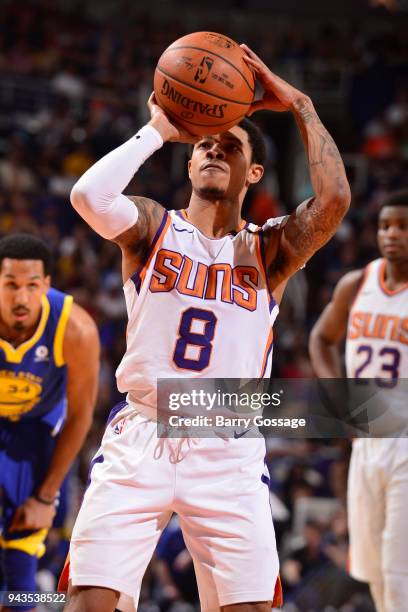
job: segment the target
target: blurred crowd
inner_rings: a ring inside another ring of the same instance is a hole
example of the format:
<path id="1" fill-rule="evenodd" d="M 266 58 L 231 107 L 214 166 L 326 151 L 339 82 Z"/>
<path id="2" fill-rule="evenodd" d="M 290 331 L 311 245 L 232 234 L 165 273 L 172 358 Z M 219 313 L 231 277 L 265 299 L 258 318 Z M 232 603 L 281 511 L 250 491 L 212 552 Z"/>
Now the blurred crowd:
<path id="1" fill-rule="evenodd" d="M 152 87 L 152 75 L 157 59 L 168 44 L 186 32 L 177 16 L 162 24 L 149 12 L 138 14 L 136 21 L 118 20 L 117 29 L 104 22 L 81 17 L 79 11 L 65 7 L 63 12 L 51 1 L 17 3 L 3 1 L 0 16 L 0 235 L 19 230 L 41 235 L 52 248 L 55 258 L 53 285 L 69 293 L 92 314 L 99 327 L 102 344 L 102 367 L 94 424 L 66 487 L 67 510 L 57 529 L 50 533 L 48 552 L 42 561 L 38 586 L 51 591 L 64 558 L 69 530 L 81 499 L 89 464 L 101 440 L 106 415 L 119 398 L 113 375 L 125 347 L 126 310 L 122 291 L 120 251 L 114 244 L 100 239 L 76 216 L 69 203 L 69 191 L 79 176 L 97 159 L 132 135 L 148 118 L 145 104 Z M 374 13 L 372 23 L 316 24 L 307 31 L 294 23 L 275 37 L 249 34 L 239 20 L 229 32 L 223 23 L 211 27 L 251 44 L 267 63 L 285 75 L 293 75 L 294 85 L 305 87 L 327 124 L 344 155 L 353 191 L 352 209 L 336 235 L 290 282 L 275 329 L 274 377 L 312 377 L 306 342 L 312 325 L 329 300 L 334 286 L 342 275 L 378 256 L 376 241 L 376 215 L 383 196 L 395 189 L 408 186 L 408 43 L 405 16 Z M 369 612 L 373 609 L 365 586 L 350 579 L 347 574 L 346 478 L 350 448 L 346 440 L 275 440 L 268 443 L 268 463 L 271 474 L 271 500 L 281 558 L 287 611 L 336 610 Z M 268 217 L 289 213 L 310 191 L 304 158 L 295 156 L 300 145 L 292 137 L 297 128 L 286 117 L 261 114 L 258 120 L 266 134 L 269 156 L 264 182 L 250 192 L 244 210 L 245 218 L 260 224 Z M 186 548 L 175 516 L 163 536 L 145 579 L 140 608 L 148 611 L 189 610 L 198 604 L 191 558 Z M 185 208 L 190 194 L 185 171 L 187 151 L 180 145 L 166 147 L 145 164 L 128 188 L 128 193 L 143 194 L 158 200 L 168 208 Z M 333 87 L 339 96 L 332 107 L 326 103 Z"/>

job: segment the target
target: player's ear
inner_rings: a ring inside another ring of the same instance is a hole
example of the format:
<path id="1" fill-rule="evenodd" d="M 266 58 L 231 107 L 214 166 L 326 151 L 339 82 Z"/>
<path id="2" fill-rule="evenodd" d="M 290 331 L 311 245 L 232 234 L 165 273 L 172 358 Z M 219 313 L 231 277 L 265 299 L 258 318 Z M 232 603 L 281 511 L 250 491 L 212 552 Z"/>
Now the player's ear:
<path id="1" fill-rule="evenodd" d="M 191 159 L 189 159 L 188 162 L 188 173 L 190 180 L 191 178 Z"/>
<path id="2" fill-rule="evenodd" d="M 248 173 L 247 179 L 250 184 L 255 184 L 259 182 L 263 176 L 264 172 L 264 168 L 261 164 L 257 164 L 253 163 L 250 167 Z"/>
<path id="3" fill-rule="evenodd" d="M 44 282 L 47 292 L 49 288 L 50 288 L 51 284 L 51 279 L 50 275 L 48 275 L 44 277 Z"/>

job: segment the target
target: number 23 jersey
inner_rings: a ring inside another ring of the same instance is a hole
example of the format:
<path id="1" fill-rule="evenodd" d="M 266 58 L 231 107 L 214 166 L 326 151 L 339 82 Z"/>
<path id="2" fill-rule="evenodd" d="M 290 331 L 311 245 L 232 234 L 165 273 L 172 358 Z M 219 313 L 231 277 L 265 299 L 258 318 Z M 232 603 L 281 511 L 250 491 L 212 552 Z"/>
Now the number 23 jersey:
<path id="1" fill-rule="evenodd" d="M 349 317 L 346 347 L 346 362 L 347 376 L 354 378 L 380 378 L 387 379 L 408 378 L 408 284 L 395 291 L 390 291 L 386 286 L 384 281 L 386 260 L 381 258 L 371 262 L 365 269 L 362 283 L 352 306 Z"/>
<path id="2" fill-rule="evenodd" d="M 272 327 L 279 310 L 267 286 L 263 255 L 263 230 L 252 224 L 243 224 L 241 230 L 219 239 L 209 239 L 189 222 L 184 211 L 165 212 L 162 223 L 152 243 L 145 265 L 128 280 L 124 287 L 128 315 L 127 350 L 117 371 L 118 389 L 123 392 L 129 392 L 130 398 L 138 403 L 154 405 L 157 378 L 179 377 L 232 378 L 261 378 L 269 375 L 272 361 L 273 334 Z M 280 224 L 282 218 L 268 220 L 268 226 Z"/>

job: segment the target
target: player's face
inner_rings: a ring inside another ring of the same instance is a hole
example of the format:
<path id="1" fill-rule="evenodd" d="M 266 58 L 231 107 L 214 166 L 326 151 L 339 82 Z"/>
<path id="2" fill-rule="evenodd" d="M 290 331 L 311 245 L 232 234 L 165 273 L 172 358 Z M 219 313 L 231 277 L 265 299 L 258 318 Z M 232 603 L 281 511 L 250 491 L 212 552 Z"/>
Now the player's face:
<path id="1" fill-rule="evenodd" d="M 42 308 L 42 295 L 46 293 L 50 286 L 50 277 L 44 275 L 43 261 L 37 260 L 18 260 L 6 258 L 2 261 L 0 272 L 0 317 L 7 326 L 15 330 L 23 330 L 36 325 Z"/>
<path id="2" fill-rule="evenodd" d="M 378 242 L 382 256 L 390 261 L 400 262 L 404 262 L 408 261 L 408 206 L 387 206 L 381 210 L 379 218 L 378 235 Z"/>
<path id="3" fill-rule="evenodd" d="M 259 182 L 263 174 L 263 169 L 261 165 L 252 163 L 252 150 L 246 131 L 236 125 L 228 131 L 221 134 L 204 137 L 195 144 L 192 157 L 189 163 L 189 175 L 192 182 L 193 191 L 202 198 L 211 200 L 224 198 L 239 199 L 240 195 L 245 193 L 251 183 Z"/>

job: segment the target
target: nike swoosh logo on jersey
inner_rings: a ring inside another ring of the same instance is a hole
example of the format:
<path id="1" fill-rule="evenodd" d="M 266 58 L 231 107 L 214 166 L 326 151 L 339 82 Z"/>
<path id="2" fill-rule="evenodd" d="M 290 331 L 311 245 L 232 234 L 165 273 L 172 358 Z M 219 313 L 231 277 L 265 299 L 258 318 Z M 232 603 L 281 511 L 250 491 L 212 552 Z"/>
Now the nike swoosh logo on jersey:
<path id="1" fill-rule="evenodd" d="M 174 229 L 178 232 L 183 232 L 192 233 L 190 234 L 194 233 L 194 230 L 189 230 L 185 228 L 177 228 L 175 224 L 173 224 Z"/>
<path id="2" fill-rule="evenodd" d="M 250 428 L 249 428 L 240 433 L 236 433 L 238 432 L 234 431 L 234 439 L 238 439 L 242 437 L 252 429 Z"/>

